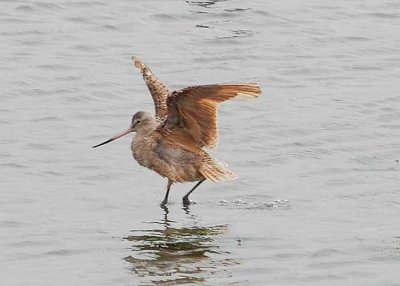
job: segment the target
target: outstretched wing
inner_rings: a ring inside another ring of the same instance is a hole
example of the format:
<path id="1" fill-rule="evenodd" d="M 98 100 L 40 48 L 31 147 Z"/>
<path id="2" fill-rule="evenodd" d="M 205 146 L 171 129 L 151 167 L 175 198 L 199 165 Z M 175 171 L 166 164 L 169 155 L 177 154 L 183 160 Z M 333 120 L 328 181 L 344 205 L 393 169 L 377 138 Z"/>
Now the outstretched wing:
<path id="1" fill-rule="evenodd" d="M 143 77 L 144 81 L 145 81 L 154 101 L 156 117 L 160 119 L 167 115 L 167 99 L 170 94 L 170 92 L 166 86 L 157 78 L 143 61 L 136 56 L 132 56 L 133 63 L 140 71 Z"/>
<path id="2" fill-rule="evenodd" d="M 166 121 L 162 128 L 163 133 L 168 134 L 168 139 L 194 149 L 205 146 L 211 148 L 215 147 L 217 140 L 217 107 L 219 103 L 238 96 L 249 98 L 256 98 L 261 92 L 259 85 L 252 83 L 240 83 L 238 84 L 218 84 L 188 87 L 179 91 L 175 91 L 167 98 L 168 114 Z"/>

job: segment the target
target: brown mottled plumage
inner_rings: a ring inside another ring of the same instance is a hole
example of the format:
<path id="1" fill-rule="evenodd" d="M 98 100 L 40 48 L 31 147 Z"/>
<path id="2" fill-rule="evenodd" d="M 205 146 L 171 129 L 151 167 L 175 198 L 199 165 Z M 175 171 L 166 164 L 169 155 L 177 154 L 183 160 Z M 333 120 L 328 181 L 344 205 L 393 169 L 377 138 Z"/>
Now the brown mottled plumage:
<path id="1" fill-rule="evenodd" d="M 118 135 L 93 147 L 97 147 L 110 142 L 131 132 L 136 132 L 131 147 L 133 155 L 140 165 L 153 170 L 162 176 L 168 178 L 167 192 L 161 205 L 165 206 L 167 202 L 170 188 L 174 182 L 186 182 L 199 181 L 183 198 L 184 205 L 190 203 L 189 196 L 204 180 L 208 179 L 214 182 L 225 179 L 230 179 L 236 177 L 234 173 L 227 169 L 225 165 L 210 157 L 202 148 L 206 147 L 211 148 L 215 147 L 217 140 L 217 108 L 219 103 L 235 97 L 256 98 L 261 92 L 259 85 L 252 83 L 226 84 L 217 84 L 187 87 L 181 90 L 170 92 L 167 87 L 163 84 L 139 58 L 132 57 L 135 66 L 140 70 L 154 101 L 155 109 L 155 118 L 147 112 L 139 111 L 133 117 L 129 129 Z"/>
<path id="2" fill-rule="evenodd" d="M 152 96 L 154 102 L 156 114 L 156 118 L 161 119 L 167 115 L 167 99 L 170 94 L 170 92 L 166 86 L 155 76 L 145 63 L 135 56 L 133 56 L 132 59 L 135 66 L 139 69 L 148 88 Z"/>

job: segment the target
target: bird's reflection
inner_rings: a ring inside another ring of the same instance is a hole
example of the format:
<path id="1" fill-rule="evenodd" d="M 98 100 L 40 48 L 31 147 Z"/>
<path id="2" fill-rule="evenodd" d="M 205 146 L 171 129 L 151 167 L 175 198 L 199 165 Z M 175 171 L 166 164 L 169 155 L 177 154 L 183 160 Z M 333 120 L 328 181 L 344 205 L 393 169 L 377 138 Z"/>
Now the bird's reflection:
<path id="1" fill-rule="evenodd" d="M 199 1 L 185 0 L 185 2 L 193 5 L 197 5 L 202 7 L 205 8 L 209 8 L 216 4 L 216 3 L 228 1 L 226 0 L 211 0 Z"/>
<path id="2" fill-rule="evenodd" d="M 225 233 L 227 229 L 227 225 L 204 226 L 199 226 L 198 218 L 192 214 L 188 208 L 184 210 L 188 216 L 190 225 L 185 227 L 179 226 L 177 222 L 168 219 L 168 208 L 164 208 L 163 218 L 159 221 L 150 223 L 162 226 L 154 229 L 132 230 L 133 235 L 128 236 L 126 239 L 132 243 L 132 253 L 124 259 L 130 263 L 132 271 L 138 275 L 142 280 L 140 285 L 177 285 L 189 283 L 203 283 L 212 275 L 217 272 L 222 271 L 236 262 L 229 258 L 229 253 L 220 249 L 215 239 L 219 235 Z"/>

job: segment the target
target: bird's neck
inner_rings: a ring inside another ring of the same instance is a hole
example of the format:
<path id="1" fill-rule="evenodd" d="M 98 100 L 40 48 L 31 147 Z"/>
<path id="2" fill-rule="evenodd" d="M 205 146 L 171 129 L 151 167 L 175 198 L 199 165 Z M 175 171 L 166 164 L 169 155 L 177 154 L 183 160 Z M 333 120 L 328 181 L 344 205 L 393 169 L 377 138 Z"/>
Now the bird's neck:
<path id="1" fill-rule="evenodd" d="M 150 135 L 156 130 L 157 126 L 155 120 L 151 120 L 153 121 L 149 121 L 146 125 L 142 126 L 136 132 L 136 137 L 146 137 Z"/>
<path id="2" fill-rule="evenodd" d="M 142 157 L 149 152 L 147 151 L 153 147 L 151 147 L 153 139 L 152 135 L 156 129 L 156 124 L 146 124 L 145 126 L 141 126 L 136 132 L 135 136 L 134 136 L 131 144 L 131 148 L 133 156 L 141 165 L 146 165 L 146 157 Z"/>

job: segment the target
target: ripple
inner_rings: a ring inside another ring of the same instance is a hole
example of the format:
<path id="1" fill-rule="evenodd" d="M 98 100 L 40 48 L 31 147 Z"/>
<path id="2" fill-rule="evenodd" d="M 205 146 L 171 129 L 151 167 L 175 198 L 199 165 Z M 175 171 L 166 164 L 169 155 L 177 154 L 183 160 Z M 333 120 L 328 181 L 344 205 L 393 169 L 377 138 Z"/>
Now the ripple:
<path id="1" fill-rule="evenodd" d="M 225 206 L 229 208 L 239 209 L 254 210 L 261 210 L 278 209 L 276 208 L 285 209 L 290 208 L 289 200 L 284 199 L 280 199 L 272 201 L 262 201 L 264 200 L 257 201 L 253 201 L 241 199 L 235 199 L 230 201 L 224 200 L 220 200 L 218 204 L 221 206 Z"/>
<path id="2" fill-rule="evenodd" d="M 78 44 L 80 45 L 76 45 L 72 46 L 72 49 L 79 51 L 92 53 L 93 52 L 97 51 L 99 49 L 96 46 L 92 45 Z"/>
<path id="3" fill-rule="evenodd" d="M 174 16 L 170 14 L 161 13 L 159 14 L 154 14 L 152 17 L 160 21 L 173 22 L 177 21 L 177 20 Z"/>
<path id="4" fill-rule="evenodd" d="M 19 221 L 7 220 L 1 220 L 0 222 L 0 226 L 4 227 L 5 228 L 19 228 L 27 226 L 28 225 Z"/>
<path id="5" fill-rule="evenodd" d="M 15 9 L 15 10 L 24 12 L 31 13 L 35 11 L 35 9 L 30 5 L 19 5 L 21 6 L 17 6 Z"/>
<path id="6" fill-rule="evenodd" d="M 109 30 L 118 30 L 117 26 L 109 24 L 105 24 L 101 26 L 102 29 Z"/>
<path id="7" fill-rule="evenodd" d="M 53 11 L 54 10 L 59 10 L 64 8 L 60 5 L 54 4 L 56 3 L 39 2 L 35 2 L 34 5 L 42 9 L 45 9 Z"/>
<path id="8" fill-rule="evenodd" d="M 46 117 L 42 117 L 35 119 L 31 120 L 34 122 L 59 122 L 63 121 L 63 119 L 57 116 L 44 116 Z"/>
<path id="9" fill-rule="evenodd" d="M 90 1 L 73 1 L 63 2 L 62 5 L 68 7 L 73 7 L 90 8 L 94 8 L 100 6 L 105 6 L 107 5 L 107 1 L 98 1 L 92 0 Z"/>
<path id="10" fill-rule="evenodd" d="M 1 167 L 2 166 L 6 168 L 19 169 L 29 169 L 30 167 L 26 165 L 19 163 L 13 162 L 9 162 L 11 163 L 1 163 Z"/>
<path id="11" fill-rule="evenodd" d="M 60 64 L 56 63 L 50 64 L 50 63 L 48 64 L 41 64 L 37 66 L 38 68 L 46 70 L 64 71 L 70 70 L 74 70 L 75 69 L 67 64 Z M 35 43 L 32 44 L 36 44 L 36 41 Z M 39 44 L 41 43 L 40 41 Z"/>
<path id="12" fill-rule="evenodd" d="M 373 13 L 368 13 L 369 16 L 372 16 L 377 18 L 386 19 L 395 19 L 400 18 L 400 14 L 387 13 L 375 12 Z"/>
<path id="13" fill-rule="evenodd" d="M 36 150 L 54 150 L 55 148 L 48 144 L 35 143 L 31 143 L 27 145 L 29 146 L 28 147 L 33 149 Z"/>

